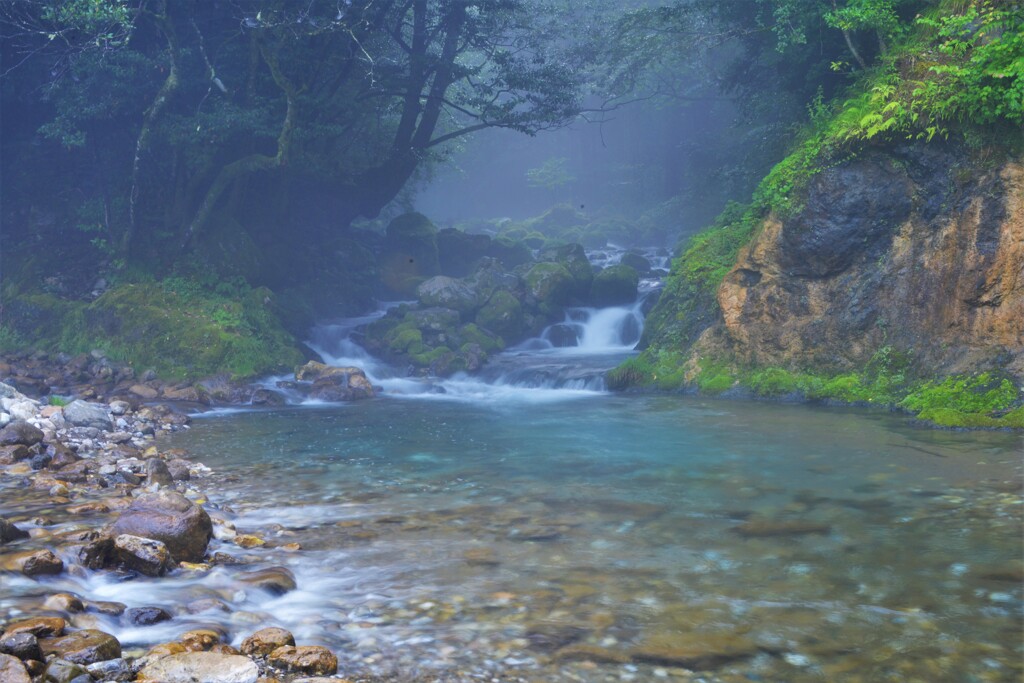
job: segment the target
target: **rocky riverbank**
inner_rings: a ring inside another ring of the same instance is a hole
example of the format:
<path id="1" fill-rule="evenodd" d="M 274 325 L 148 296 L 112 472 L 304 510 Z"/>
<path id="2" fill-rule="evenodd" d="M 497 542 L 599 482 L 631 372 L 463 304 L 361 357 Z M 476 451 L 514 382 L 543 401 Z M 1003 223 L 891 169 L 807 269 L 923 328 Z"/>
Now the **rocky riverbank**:
<path id="1" fill-rule="evenodd" d="M 316 645 L 300 644 L 284 629 L 249 624 L 250 634 L 237 649 L 225 643 L 229 635 L 219 628 L 184 628 L 177 638 L 151 648 L 133 649 L 99 627 L 109 618 L 139 628 L 174 621 L 175 615 L 158 606 L 130 608 L 116 601 L 96 601 L 52 588 L 61 575 L 83 576 L 91 572 L 108 573 L 120 581 L 185 572 L 200 575 L 217 567 L 229 567 L 252 589 L 283 593 L 295 588 L 295 579 L 285 567 L 246 571 L 246 557 L 207 550 L 213 537 L 242 550 L 275 543 L 257 534 L 238 534 L 202 491 L 215 485 L 210 470 L 179 451 L 160 451 L 155 445 L 156 435 L 188 428 L 189 417 L 167 404 L 142 404 L 141 399 L 179 395 L 187 389 L 146 379 L 127 385 L 136 378 L 100 357 L 82 363 L 78 379 L 99 376 L 109 381 L 75 387 L 88 397 L 125 396 L 102 401 L 75 399 L 63 405 L 50 405 L 30 397 L 8 384 L 0 384 L 0 492 L 0 577 L 5 585 L 17 577 L 38 582 L 36 589 L 0 596 L 0 679 L 5 683 L 87 683 L 91 681 L 138 681 L 227 683 L 311 680 L 337 673 L 337 659 L 331 651 Z M 67 369 L 78 365 L 74 360 L 48 368 L 49 375 L 32 377 L 47 366 L 39 356 L 6 367 L 22 385 L 25 377 L 53 387 L 52 379 L 68 380 Z M 227 609 L 226 603 L 208 599 L 180 606 L 189 613 Z M 285 550 L 300 551 L 298 544 L 284 544 Z"/>

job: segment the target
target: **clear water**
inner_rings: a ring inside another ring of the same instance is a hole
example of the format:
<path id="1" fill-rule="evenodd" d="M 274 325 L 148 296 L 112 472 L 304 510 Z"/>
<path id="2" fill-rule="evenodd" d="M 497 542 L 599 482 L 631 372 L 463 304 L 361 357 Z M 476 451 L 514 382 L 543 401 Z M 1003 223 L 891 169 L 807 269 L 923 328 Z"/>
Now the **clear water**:
<path id="1" fill-rule="evenodd" d="M 684 675 L 687 647 L 728 654 L 695 663 L 707 680 L 810 681 L 1019 681 L 1021 676 L 1021 535 L 1021 435 L 916 430 L 890 414 L 796 406 L 582 393 L 574 400 L 483 400 L 449 395 L 438 400 L 380 399 L 341 407 L 240 413 L 203 418 L 169 445 L 186 448 L 229 482 L 211 497 L 241 531 L 269 531 L 267 547 L 247 552 L 225 543 L 220 549 L 269 565 L 285 564 L 298 576 L 298 590 L 277 598 L 239 589 L 228 567 L 166 591 L 214 590 L 247 617 L 202 615 L 223 622 L 237 640 L 245 635 L 245 620 L 275 619 L 303 640 L 337 648 L 347 674 L 383 675 L 405 680 L 648 680 Z M 740 533 L 742 524 L 763 519 L 778 523 L 804 523 L 819 533 L 751 536 Z M 597 661 L 577 661 L 580 645 L 602 649 Z M 303 545 L 297 554 L 270 547 L 290 542 Z"/>

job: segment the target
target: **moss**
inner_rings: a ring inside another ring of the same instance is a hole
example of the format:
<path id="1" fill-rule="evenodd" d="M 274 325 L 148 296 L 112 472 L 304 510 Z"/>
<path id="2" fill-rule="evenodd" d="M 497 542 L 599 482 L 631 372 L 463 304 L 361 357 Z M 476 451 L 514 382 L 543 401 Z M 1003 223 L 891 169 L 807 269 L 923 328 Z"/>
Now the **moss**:
<path id="1" fill-rule="evenodd" d="M 465 344 L 470 343 L 476 344 L 488 354 L 500 351 L 504 348 L 504 343 L 501 338 L 496 335 L 486 332 L 473 323 L 468 323 L 459 329 L 459 335 Z"/>
<path id="2" fill-rule="evenodd" d="M 392 352 L 397 353 L 404 353 L 418 346 L 422 346 L 423 340 L 421 331 L 412 322 L 404 322 L 390 330 L 385 336 L 385 341 Z"/>
<path id="3" fill-rule="evenodd" d="M 694 382 L 700 392 L 710 395 L 718 395 L 733 387 L 737 381 L 736 375 L 728 365 L 703 358 L 699 364 L 700 371 Z"/>
<path id="4" fill-rule="evenodd" d="M 590 290 L 590 303 L 595 306 L 602 307 L 628 304 L 636 300 L 639 281 L 639 276 L 636 270 L 629 265 L 619 264 L 601 270 L 593 279 Z"/>
<path id="5" fill-rule="evenodd" d="M 1020 392 L 1010 379 L 987 372 L 975 375 L 947 377 L 940 382 L 933 381 L 923 384 L 900 401 L 900 406 L 914 412 L 921 413 L 939 410 L 951 410 L 966 414 L 977 413 L 989 414 L 1010 409 L 1021 400 Z"/>
<path id="6" fill-rule="evenodd" d="M 410 353 L 409 357 L 413 363 L 419 367 L 426 368 L 442 358 L 453 353 L 447 346 L 440 346 L 432 349 L 428 349 L 415 353 Z"/>
<path id="7" fill-rule="evenodd" d="M 804 377 L 781 368 L 770 367 L 753 372 L 745 378 L 745 384 L 751 388 L 756 394 L 763 396 L 782 396 L 804 391 L 807 385 Z"/>
<path id="8" fill-rule="evenodd" d="M 646 354 L 642 354 L 630 358 L 606 373 L 605 378 L 606 386 L 613 391 L 626 389 L 632 387 L 645 386 L 652 383 L 655 373 L 654 368 Z"/>
<path id="9" fill-rule="evenodd" d="M 525 277 L 525 281 L 530 294 L 538 301 L 540 309 L 547 314 L 552 314 L 560 312 L 562 307 L 568 302 L 575 286 L 575 282 L 571 274 L 566 267 L 561 264 L 552 262 L 543 262 L 535 265 L 528 271 Z"/>

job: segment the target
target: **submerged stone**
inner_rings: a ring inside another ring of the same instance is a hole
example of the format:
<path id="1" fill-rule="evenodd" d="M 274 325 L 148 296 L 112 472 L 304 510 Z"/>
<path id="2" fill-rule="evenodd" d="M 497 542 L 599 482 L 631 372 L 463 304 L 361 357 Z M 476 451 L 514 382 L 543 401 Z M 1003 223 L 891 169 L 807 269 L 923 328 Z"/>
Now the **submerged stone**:
<path id="1" fill-rule="evenodd" d="M 243 656 L 204 652 L 189 652 L 169 655 L 147 665 L 139 673 L 136 680 L 158 683 L 256 683 L 259 676 L 259 671 L 255 663 Z"/>

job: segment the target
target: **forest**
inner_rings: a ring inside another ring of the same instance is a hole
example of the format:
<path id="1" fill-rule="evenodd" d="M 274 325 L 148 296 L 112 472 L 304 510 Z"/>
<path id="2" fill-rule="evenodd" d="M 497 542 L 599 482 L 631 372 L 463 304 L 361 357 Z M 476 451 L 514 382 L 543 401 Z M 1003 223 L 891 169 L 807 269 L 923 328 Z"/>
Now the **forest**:
<path id="1" fill-rule="evenodd" d="M 0 680 L 5 681 L 628 681 L 1015 681 L 1021 676 L 1024 407 L 1024 4 L 1015 0 L 0 0 Z"/>

